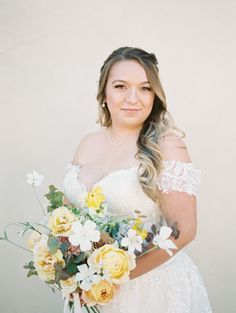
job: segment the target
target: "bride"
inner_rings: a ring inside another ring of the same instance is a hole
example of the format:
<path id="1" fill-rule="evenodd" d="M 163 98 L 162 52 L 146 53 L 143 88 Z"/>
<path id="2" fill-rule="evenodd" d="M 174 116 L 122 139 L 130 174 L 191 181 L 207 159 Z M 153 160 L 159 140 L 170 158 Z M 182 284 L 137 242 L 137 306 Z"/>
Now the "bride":
<path id="1" fill-rule="evenodd" d="M 64 191 L 68 202 L 75 203 L 79 193 L 90 190 L 97 185 L 102 187 L 112 214 L 119 216 L 135 215 L 135 210 L 139 210 L 145 216 L 147 221 L 153 221 L 162 217 L 168 225 L 177 225 L 177 235 L 172 240 L 179 249 L 173 250 L 173 257 L 164 250 L 154 250 L 138 258 L 136 262 L 136 268 L 131 271 L 130 280 L 126 284 L 121 286 L 112 302 L 98 308 L 104 313 L 211 313 L 211 309 L 206 289 L 201 275 L 197 267 L 183 248 L 196 238 L 197 226 L 197 207 L 196 198 L 200 182 L 201 172 L 192 162 L 186 146 L 183 140 L 184 132 L 177 128 L 167 108 L 166 98 L 159 77 L 158 63 L 155 55 L 138 48 L 128 47 L 121 47 L 110 54 L 101 68 L 97 99 L 99 103 L 99 122 L 101 126 L 101 130 L 87 134 L 80 142 L 72 160 L 69 164 L 63 183 Z"/>

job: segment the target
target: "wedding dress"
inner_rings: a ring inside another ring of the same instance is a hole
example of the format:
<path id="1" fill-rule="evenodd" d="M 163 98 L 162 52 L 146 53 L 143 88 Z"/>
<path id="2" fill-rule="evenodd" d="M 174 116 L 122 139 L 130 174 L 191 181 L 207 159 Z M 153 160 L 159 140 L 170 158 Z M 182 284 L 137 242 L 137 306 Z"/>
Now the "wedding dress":
<path id="1" fill-rule="evenodd" d="M 210 313 L 212 312 L 204 282 L 198 268 L 185 251 L 181 248 L 176 254 L 163 264 L 144 274 L 129 281 L 120 288 L 113 301 L 109 304 L 105 306 L 98 306 L 101 312 L 106 313 Z M 143 191 L 137 177 L 137 173 L 139 165 L 128 168 L 114 170 L 104 177 L 93 186 L 101 186 L 106 197 L 109 209 L 112 215 L 121 217 L 130 215 L 134 216 L 134 210 L 139 210 L 151 221 L 160 218 L 161 213 L 159 206 L 150 199 Z M 176 160 L 163 160 L 164 168 L 158 177 L 157 184 L 161 191 L 167 193 L 171 190 L 197 195 L 201 179 L 201 170 L 195 167 L 194 163 L 186 163 Z M 70 162 L 65 176 L 63 182 L 64 193 L 72 203 L 76 203 L 78 195 L 83 192 L 88 192 L 86 185 L 80 181 L 79 174 L 81 165 L 74 165 Z"/>

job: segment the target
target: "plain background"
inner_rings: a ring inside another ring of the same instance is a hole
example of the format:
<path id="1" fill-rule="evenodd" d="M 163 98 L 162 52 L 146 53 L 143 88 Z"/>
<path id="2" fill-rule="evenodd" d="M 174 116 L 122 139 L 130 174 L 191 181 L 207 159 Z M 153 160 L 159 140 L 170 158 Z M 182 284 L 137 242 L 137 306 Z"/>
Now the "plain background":
<path id="1" fill-rule="evenodd" d="M 91 131 L 98 130 L 96 93 L 100 67 L 107 56 L 120 46 L 136 46 L 155 53 L 159 62 L 160 75 L 167 97 L 169 110 L 174 117 L 176 124 L 187 133 L 185 138 L 193 163 L 202 170 L 202 182 L 198 198 L 198 236 L 186 249 L 198 267 L 206 284 L 214 313 L 232 313 L 236 311 L 235 290 L 235 200 L 235 128 L 235 97 L 236 47 L 235 40 L 236 18 L 236 2 L 232 0 L 160 1 L 121 0 L 117 1 L 45 0 L 36 1 L 24 0 L 0 0 L 0 131 L 1 137 L 0 188 L 1 204 L 0 229 L 10 222 L 40 220 L 42 215 L 31 186 L 26 183 L 25 175 L 34 169 L 45 176 L 45 182 L 37 189 L 44 204 L 48 204 L 43 194 L 47 193 L 47 186 L 52 183 L 61 189 L 67 163 L 71 160 L 80 138 Z M 22 266 L 30 260 L 30 255 L 2 241 L 0 241 L 1 313 L 62 313 L 62 299 L 58 292 L 55 296 L 38 277 L 28 278 Z M 10 228 L 12 240 L 17 240 L 17 228 Z"/>

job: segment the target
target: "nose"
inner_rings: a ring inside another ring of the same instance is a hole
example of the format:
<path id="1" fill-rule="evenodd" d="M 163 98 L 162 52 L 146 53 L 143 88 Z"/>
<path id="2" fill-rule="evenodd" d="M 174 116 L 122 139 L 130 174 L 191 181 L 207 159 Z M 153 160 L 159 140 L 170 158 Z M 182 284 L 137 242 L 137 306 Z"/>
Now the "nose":
<path id="1" fill-rule="evenodd" d="M 127 94 L 126 99 L 129 103 L 134 103 L 134 105 L 137 101 L 137 93 L 136 89 L 130 88 L 132 89 L 128 90 Z"/>

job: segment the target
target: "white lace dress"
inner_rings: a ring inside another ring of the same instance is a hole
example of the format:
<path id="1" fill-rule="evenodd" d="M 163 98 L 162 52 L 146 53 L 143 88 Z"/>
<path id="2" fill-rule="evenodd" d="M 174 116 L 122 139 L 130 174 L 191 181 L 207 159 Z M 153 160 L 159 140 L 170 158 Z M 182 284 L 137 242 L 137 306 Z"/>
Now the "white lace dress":
<path id="1" fill-rule="evenodd" d="M 149 272 L 129 281 L 121 287 L 112 303 L 106 306 L 100 306 L 99 309 L 104 313 L 210 313 L 212 312 L 204 282 L 197 267 L 183 248 L 166 262 Z M 111 214 L 121 216 L 134 215 L 134 210 L 137 209 L 147 216 L 150 221 L 160 218 L 160 209 L 143 191 L 139 183 L 137 176 L 138 166 L 113 171 L 95 184 L 94 186 L 102 186 Z M 184 163 L 177 160 L 163 161 L 164 169 L 158 177 L 157 184 L 160 190 L 166 193 L 170 190 L 178 191 L 196 195 L 200 184 L 201 176 L 201 170 L 196 168 L 193 163 Z M 65 194 L 72 203 L 75 203 L 77 198 L 80 193 L 88 191 L 85 185 L 79 180 L 80 165 L 74 165 L 69 163 L 67 172 L 64 178 L 63 185 Z"/>

